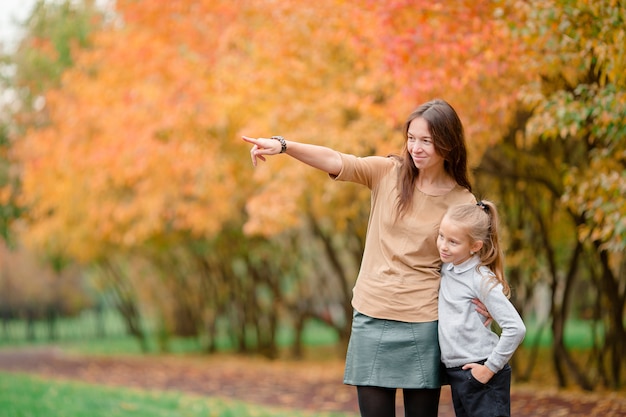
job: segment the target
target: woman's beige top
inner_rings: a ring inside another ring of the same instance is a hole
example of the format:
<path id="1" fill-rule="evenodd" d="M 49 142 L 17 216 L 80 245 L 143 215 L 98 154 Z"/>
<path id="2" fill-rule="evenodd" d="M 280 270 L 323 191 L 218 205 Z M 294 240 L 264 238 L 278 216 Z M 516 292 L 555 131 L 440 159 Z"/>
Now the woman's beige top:
<path id="1" fill-rule="evenodd" d="M 375 156 L 361 158 L 346 154 L 341 154 L 343 165 L 341 172 L 334 179 L 342 181 L 348 181 L 362 184 L 371 189 L 371 208 L 364 251 L 361 266 L 353 292 L 352 306 L 359 312 L 371 317 L 409 322 L 427 322 L 437 320 L 438 296 L 441 263 L 436 244 L 439 222 L 449 205 L 477 202 L 475 198 L 467 189 L 458 185 L 445 195 L 431 196 L 416 190 L 411 209 L 400 219 L 396 218 L 396 204 L 398 195 L 397 180 L 400 163 L 396 158 Z"/>

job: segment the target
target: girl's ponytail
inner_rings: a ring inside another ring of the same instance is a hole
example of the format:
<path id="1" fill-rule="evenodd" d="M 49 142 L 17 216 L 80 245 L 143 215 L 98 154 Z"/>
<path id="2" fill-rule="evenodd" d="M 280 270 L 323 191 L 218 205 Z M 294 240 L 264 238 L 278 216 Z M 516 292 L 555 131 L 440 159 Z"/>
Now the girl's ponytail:
<path id="1" fill-rule="evenodd" d="M 488 215 L 489 221 L 487 226 L 482 231 L 478 231 L 484 236 L 483 240 L 483 246 L 478 253 L 482 264 L 490 268 L 494 273 L 498 282 L 502 284 L 504 293 L 508 298 L 510 295 L 510 288 L 504 276 L 504 257 L 499 238 L 499 217 L 497 208 L 493 202 L 486 200 L 481 200 L 476 205 Z"/>

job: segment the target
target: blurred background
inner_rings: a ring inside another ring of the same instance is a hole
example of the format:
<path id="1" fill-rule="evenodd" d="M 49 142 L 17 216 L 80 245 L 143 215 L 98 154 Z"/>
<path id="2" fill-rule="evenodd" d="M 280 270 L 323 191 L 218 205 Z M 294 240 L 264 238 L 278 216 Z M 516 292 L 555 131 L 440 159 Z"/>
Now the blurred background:
<path id="1" fill-rule="evenodd" d="M 400 153 L 403 143 L 401 128 L 407 115 L 420 103 L 440 96 L 455 106 L 465 125 L 475 194 L 498 203 L 505 232 L 506 268 L 515 304 L 528 326 L 527 338 L 514 359 L 515 378 L 524 382 L 549 372 L 557 386 L 618 389 L 625 382 L 626 364 L 626 3 L 618 0 L 460 1 L 453 3 L 412 0 L 321 0 L 310 2 L 294 0 L 4 1 L 0 5 L 0 310 L 0 347 L 75 343 L 145 352 L 233 352 L 274 358 L 305 358 L 321 354 L 343 356 L 350 330 L 351 290 L 358 270 L 369 210 L 369 190 L 353 185 L 332 183 L 326 175 L 279 156 L 253 169 L 242 135 L 269 137 L 278 134 L 359 155 Z"/>

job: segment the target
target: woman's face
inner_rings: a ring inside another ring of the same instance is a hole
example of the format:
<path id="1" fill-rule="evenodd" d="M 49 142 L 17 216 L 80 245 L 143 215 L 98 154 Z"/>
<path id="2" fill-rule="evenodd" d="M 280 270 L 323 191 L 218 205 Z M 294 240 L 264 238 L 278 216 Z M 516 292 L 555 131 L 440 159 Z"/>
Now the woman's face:
<path id="1" fill-rule="evenodd" d="M 437 152 L 432 138 L 430 133 L 428 124 L 426 120 L 420 117 L 410 122 L 407 134 L 407 149 L 416 167 L 421 171 L 427 170 L 431 168 L 441 169 L 444 164 L 444 159 Z"/>

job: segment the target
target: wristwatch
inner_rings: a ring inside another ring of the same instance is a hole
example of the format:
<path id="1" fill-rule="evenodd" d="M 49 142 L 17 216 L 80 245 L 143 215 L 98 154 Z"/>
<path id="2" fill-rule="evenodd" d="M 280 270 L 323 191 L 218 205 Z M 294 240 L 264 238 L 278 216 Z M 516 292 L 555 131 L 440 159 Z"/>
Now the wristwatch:
<path id="1" fill-rule="evenodd" d="M 283 136 L 273 136 L 270 138 L 279 141 L 281 145 L 281 149 L 280 153 L 285 153 L 287 149 L 287 145 L 285 140 Z"/>

